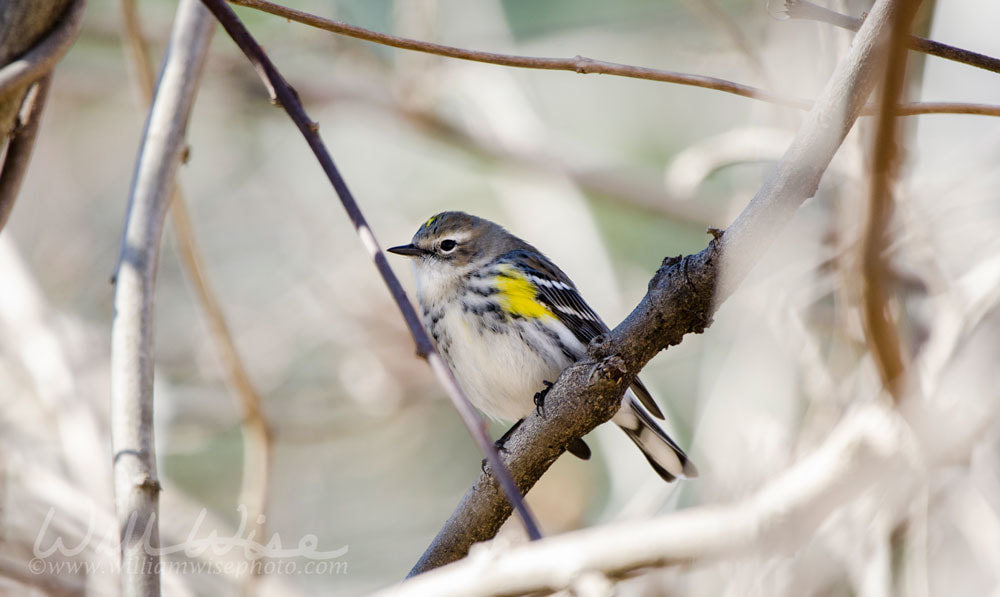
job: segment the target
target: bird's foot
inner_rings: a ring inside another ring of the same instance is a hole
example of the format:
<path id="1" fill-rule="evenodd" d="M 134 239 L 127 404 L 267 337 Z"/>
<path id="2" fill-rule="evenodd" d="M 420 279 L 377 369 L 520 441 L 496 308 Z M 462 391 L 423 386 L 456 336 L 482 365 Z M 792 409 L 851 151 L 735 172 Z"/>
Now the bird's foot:
<path id="1" fill-rule="evenodd" d="M 548 392 L 554 384 L 548 381 L 543 381 L 544 389 L 534 395 L 533 401 L 536 407 L 536 413 L 543 418 L 545 417 L 545 409 L 544 404 L 545 398 Z"/>
<path id="2" fill-rule="evenodd" d="M 499 453 L 506 453 L 507 451 L 505 447 L 506 442 L 509 438 L 523 422 L 523 418 L 519 420 L 498 439 L 493 443 Z M 481 464 L 481 470 L 485 473 L 488 462 L 487 458 L 483 458 Z"/>

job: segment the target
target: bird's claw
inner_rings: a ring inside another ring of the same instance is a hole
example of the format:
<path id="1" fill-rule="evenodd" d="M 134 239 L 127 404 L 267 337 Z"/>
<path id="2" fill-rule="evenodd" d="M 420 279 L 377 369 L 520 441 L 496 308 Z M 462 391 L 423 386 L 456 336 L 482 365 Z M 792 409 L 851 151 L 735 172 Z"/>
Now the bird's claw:
<path id="1" fill-rule="evenodd" d="M 543 418 L 545 417 L 545 410 L 544 403 L 546 395 L 553 385 L 553 382 L 543 381 L 544 389 L 538 392 L 534 396 L 533 401 L 536 407 L 536 413 Z"/>
<path id="2" fill-rule="evenodd" d="M 503 453 L 505 454 L 509 452 L 505 447 L 504 443 L 506 438 L 502 438 L 502 440 L 497 440 L 494 444 L 496 449 L 498 453 Z M 481 462 L 481 470 L 483 473 L 487 473 L 488 458 L 483 458 Z"/>
<path id="3" fill-rule="evenodd" d="M 498 439 L 493 443 L 498 453 L 509 453 L 505 446 L 506 443 L 509 438 L 523 422 L 524 419 L 520 419 Z M 486 468 L 488 464 L 488 459 L 483 457 L 481 464 L 481 469 L 483 473 L 486 473 Z"/>

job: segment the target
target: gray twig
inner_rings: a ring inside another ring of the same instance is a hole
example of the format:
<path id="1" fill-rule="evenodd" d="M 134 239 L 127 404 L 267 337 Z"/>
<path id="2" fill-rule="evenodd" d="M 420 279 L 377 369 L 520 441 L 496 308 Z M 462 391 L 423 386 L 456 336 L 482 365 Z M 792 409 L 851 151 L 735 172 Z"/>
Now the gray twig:
<path id="1" fill-rule="evenodd" d="M 160 487 L 156 470 L 153 419 L 153 300 L 161 234 L 171 190 L 182 154 L 186 127 L 215 22 L 198 0 L 181 0 L 152 106 L 148 117 L 135 169 L 116 275 L 111 354 L 111 423 L 116 505 L 121 542 L 121 572 L 122 594 L 128 596 L 155 596 L 160 594 L 158 511 Z"/>
<path id="2" fill-rule="evenodd" d="M 227 383 L 242 413 L 241 422 L 244 450 L 239 503 L 247 508 L 246 516 L 255 537 L 265 537 L 265 523 L 269 500 L 269 484 L 273 462 L 273 434 L 264 415 L 261 398 L 254 385 L 228 325 L 221 305 L 205 273 L 204 261 L 195 234 L 185 197 L 179 186 L 175 185 L 170 202 L 170 213 L 176 241 L 176 247 L 186 274 L 193 288 L 221 362 Z M 134 0 L 122 0 L 123 35 L 140 93 L 148 105 L 152 101 L 154 74 L 142 31 Z M 247 575 L 245 589 L 251 586 L 262 567 L 251 565 L 261 557 L 259 553 L 248 554 L 251 573 Z"/>

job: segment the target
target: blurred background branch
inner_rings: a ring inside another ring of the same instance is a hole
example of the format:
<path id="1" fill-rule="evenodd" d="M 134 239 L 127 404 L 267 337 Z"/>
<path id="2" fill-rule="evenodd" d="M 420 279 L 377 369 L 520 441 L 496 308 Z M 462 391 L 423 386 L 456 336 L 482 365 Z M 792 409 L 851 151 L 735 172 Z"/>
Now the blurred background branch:
<path id="1" fill-rule="evenodd" d="M 0 231 L 1 233 L 11 213 L 30 159 L 51 80 L 51 71 L 79 34 L 86 5 L 86 0 L 37 0 L 17 0 L 4 3 L 0 8 L 0 119 L 0 137 L 6 144 L 3 160 L 0 164 Z"/>
<path id="2" fill-rule="evenodd" d="M 19 123 L 10 133 L 7 139 L 7 146 L 0 172 L 0 233 L 6 223 L 12 210 L 28 167 L 51 82 L 51 74 L 47 74 L 33 84 L 26 95 L 18 119 Z"/>
<path id="3" fill-rule="evenodd" d="M 342 555 L 306 572 L 305 557 L 266 557 L 258 579 L 242 548 L 171 553 L 162 560 L 162 591 L 172 595 L 360 595 L 399 582 L 479 474 L 481 455 L 428 366 L 413 357 L 409 333 L 301 137 L 264 100 L 262 88 L 235 47 L 219 39 L 208 57 L 179 175 L 211 285 L 272 432 L 266 532 L 287 547 L 303 541 Z M 679 85 L 651 85 L 620 77 L 578 77 L 402 52 L 233 7 L 297 88 L 378 235 L 399 244 L 432 213 L 459 208 L 501 222 L 559 262 L 607 321 L 620 321 L 647 290 L 663 255 L 689 254 L 705 246 L 704 227 L 723 228 L 753 198 L 803 125 L 804 112 Z M 1000 427 L 996 415 L 997 309 L 1000 298 L 999 120 L 941 114 L 895 122 L 906 160 L 897 173 L 881 256 L 908 381 L 896 421 L 905 420 L 896 468 L 827 511 L 809 537 L 787 536 L 752 552 L 617 573 L 585 572 L 560 585 L 581 595 L 852 595 L 984 595 L 996 590 L 1000 560 L 990 538 L 1000 535 Z M 146 103 L 126 82 L 140 80 L 122 43 L 122 10 L 131 6 L 144 24 L 149 55 L 160 56 L 167 45 L 175 3 L 89 3 L 78 40 L 57 66 L 16 212 L 0 236 L 0 461 L 0 593 L 117 594 L 118 527 L 113 510 L 109 417 L 109 331 L 114 314 L 108 284 L 142 123 L 129 116 Z M 658 524 L 672 511 L 739 508 L 828 449 L 831 438 L 863 413 L 884 412 L 885 391 L 865 331 L 859 259 L 876 127 L 875 118 L 857 122 L 830 164 L 814 197 L 801 205 L 713 319 L 711 333 L 687 336 L 644 366 L 641 377 L 665 409 L 669 431 L 689 452 L 703 474 L 696 483 L 662 484 L 618 432 L 599 426 L 585 438 L 595 454 L 589 463 L 558 457 L 525 498 L 548 537 L 621 523 Z M 784 98 L 818 98 L 855 35 L 823 23 L 769 18 L 758 1 L 726 0 L 711 15 L 686 2 L 571 0 L 297 0 L 295 8 L 402 38 L 522 56 L 592 56 L 759 85 Z M 231 401 L 236 397 L 179 247 L 160 256 L 154 315 L 157 473 L 163 546 L 204 545 L 257 532 L 249 511 L 237 509 L 251 455 Z M 904 113 L 937 110 L 927 99 L 946 98 L 954 112 L 995 112 L 1000 82 L 992 72 L 911 52 Z M 922 4 L 913 33 L 988 55 L 1000 55 L 995 30 L 1000 4 L 957 0 Z M 488 577 L 493 559 L 519 553 L 526 534 L 510 519 L 469 563 Z M 56 538 L 83 551 L 38 557 Z M 829 6 L 861 15 L 867 4 Z M 769 82 L 750 64 L 749 45 Z M 52 572 L 31 577 L 35 563 Z M 874 100 L 861 113 L 879 114 Z"/>
<path id="4" fill-rule="evenodd" d="M 876 120 L 876 132 L 867 201 L 867 211 L 861 245 L 861 268 L 866 339 L 879 369 L 883 385 L 894 401 L 898 402 L 902 395 L 901 385 L 905 371 L 905 366 L 895 319 L 893 304 L 887 291 L 892 282 L 892 274 L 885 262 L 885 255 L 890 236 L 889 226 L 894 204 L 894 186 L 903 155 L 892 110 L 903 93 L 907 59 L 906 41 L 918 3 L 910 0 L 900 0 L 901 9 L 897 12 L 890 27 L 888 57 L 879 97 L 880 113 Z"/>
<path id="5" fill-rule="evenodd" d="M 273 3 L 266 0 L 227 0 L 232 4 L 248 7 L 331 32 L 388 46 L 446 57 L 512 67 L 532 69 L 569 71 L 581 74 L 603 74 L 705 88 L 800 110 L 809 110 L 813 104 L 809 101 L 781 96 L 762 89 L 718 78 L 610 62 L 579 56 L 568 58 L 531 57 L 478 51 L 426 42 L 380 33 Z M 1000 116 L 1000 106 L 975 105 L 953 102 L 937 102 L 932 104 L 919 103 L 900 107 L 899 116 L 937 113 L 944 114 L 958 113 Z M 862 115 L 877 115 L 876 106 L 867 106 Z"/>
<path id="6" fill-rule="evenodd" d="M 818 449 L 752 495 L 732 504 L 694 507 L 649 520 L 619 522 L 548 538 L 541 542 L 515 547 L 501 545 L 479 547 L 463 560 L 420 575 L 399 586 L 376 593 L 375 597 L 524 595 L 569 589 L 585 574 L 597 572 L 617 580 L 641 570 L 666 566 L 695 567 L 720 560 L 750 555 L 762 558 L 799 549 L 833 513 L 873 490 L 890 501 L 890 517 L 903 519 L 910 496 L 893 490 L 893 485 L 902 484 L 906 491 L 914 491 L 911 474 L 921 475 L 945 458 L 953 458 L 955 446 L 965 450 L 976 443 L 990 423 L 995 423 L 999 408 L 991 408 L 989 423 L 963 430 L 942 444 L 935 433 L 916 436 L 907 416 L 922 423 L 938 415 L 920 403 L 902 414 L 890 407 L 870 403 L 848 414 Z"/>
<path id="7" fill-rule="evenodd" d="M 249 7 L 324 30 L 388 46 L 446 57 L 511 67 L 546 70 L 570 71 L 580 74 L 602 74 L 686 85 L 716 90 L 780 105 L 808 110 L 808 102 L 779 96 L 762 89 L 716 78 L 668 71 L 664 70 L 610 62 L 579 56 L 572 58 L 558 58 L 521 56 L 472 50 L 416 40 L 376 32 L 342 22 L 318 16 L 263 0 L 227 0 L 232 4 Z"/>
<path id="8" fill-rule="evenodd" d="M 82 24 L 86 6 L 86 1 L 77 0 L 67 7 L 67 11 L 43 38 L 26 50 L 11 47 L 17 37 L 12 35 L 2 47 L 3 54 L 18 56 L 15 60 L 6 63 L 0 71 L 0 93 L 7 97 L 17 91 L 23 91 L 26 87 L 49 72 L 70 47 L 78 35 Z M 14 22 L 35 19 L 46 13 L 44 9 L 27 10 L 17 13 L 19 6 L 17 2 L 7 5 L 5 19 Z M 46 26 L 44 22 L 35 24 L 35 26 Z M 21 26 L 31 27 L 22 22 Z"/>
<path id="9" fill-rule="evenodd" d="M 926 54 L 953 61 L 993 72 L 1000 73 L 1000 60 L 994 57 L 907 34 L 905 44 L 910 48 Z M 864 20 L 839 13 L 805 0 L 784 0 L 783 12 L 790 18 L 813 20 L 830 24 L 856 32 Z"/>

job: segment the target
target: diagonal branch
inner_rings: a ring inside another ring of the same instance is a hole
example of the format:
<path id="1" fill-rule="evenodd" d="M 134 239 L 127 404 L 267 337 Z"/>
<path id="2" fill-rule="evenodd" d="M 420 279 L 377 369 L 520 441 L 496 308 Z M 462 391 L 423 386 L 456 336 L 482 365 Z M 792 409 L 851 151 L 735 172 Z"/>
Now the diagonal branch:
<path id="1" fill-rule="evenodd" d="M 909 436 L 906 423 L 898 413 L 880 405 L 870 405 L 844 419 L 818 450 L 754 494 L 734 504 L 696 507 L 649 519 L 621 522 L 573 532 L 500 552 L 485 551 L 376 593 L 375 597 L 414 597 L 425 595 L 440 597 L 467 597 L 475 595 L 518 595 L 557 591 L 571 587 L 586 573 L 598 572 L 618 579 L 642 568 L 711 561 L 751 553 L 760 556 L 789 552 L 808 540 L 830 513 L 890 474 L 909 472 L 904 450 Z"/>
<path id="2" fill-rule="evenodd" d="M 541 536 L 533 517 L 522 499 L 523 488 L 516 485 L 503 463 L 481 420 L 431 341 L 399 281 L 390 267 L 365 218 L 318 133 L 318 125 L 308 117 L 297 95 L 224 0 L 203 0 L 253 65 L 273 98 L 288 114 L 305 138 L 338 195 L 344 208 L 403 316 L 416 345 L 417 354 L 426 359 L 485 456 L 491 468 L 497 472 L 505 503 L 518 511 L 530 538 L 537 539 Z"/>
<path id="3" fill-rule="evenodd" d="M 267 0 L 227 0 L 232 4 L 248 7 L 334 33 L 383 45 L 451 58 L 518 68 L 575 72 L 579 74 L 600 74 L 685 85 L 714 90 L 801 110 L 810 110 L 812 101 L 786 97 L 755 87 L 718 78 L 610 62 L 579 56 L 572 58 L 533 57 L 472 50 L 381 33 L 273 3 Z M 946 102 L 918 103 L 901 106 L 898 115 L 905 116 L 936 113 L 947 114 L 971 114 L 1000 116 L 1000 106 Z M 861 115 L 874 115 L 878 113 L 877 106 L 866 106 Z"/>
<path id="4" fill-rule="evenodd" d="M 463 560 L 378 592 L 373 597 L 459 597 L 537 594 L 572 588 L 594 572 L 618 579 L 646 568 L 716 562 L 750 554 L 758 558 L 785 557 L 815 540 L 831 516 L 870 494 L 879 504 L 878 518 L 905 519 L 912 495 L 937 468 L 968 458 L 995 426 L 1000 412 L 997 400 L 986 400 L 982 409 L 955 417 L 946 400 L 934 402 L 911 400 L 898 409 L 878 400 L 855 407 L 841 420 L 816 450 L 750 495 L 730 504 L 698 506 L 652 518 L 614 523 L 576 531 L 505 550 L 484 549 Z M 992 325 L 979 328 L 963 351 L 967 354 L 988 347 L 996 334 L 996 308 L 994 304 Z M 949 424 L 946 438 L 939 431 L 942 420 Z M 980 360 L 983 375 L 991 362 Z"/>
<path id="5" fill-rule="evenodd" d="M 905 37 L 908 47 L 926 54 L 994 72 L 1000 73 L 1000 59 L 986 55 L 916 36 L 909 35 Z M 847 16 L 805 0 L 785 0 L 783 12 L 790 18 L 812 20 L 826 23 L 852 31 L 857 31 L 864 19 Z"/>
<path id="6" fill-rule="evenodd" d="M 115 282 L 111 354 L 111 426 L 115 499 L 121 544 L 121 593 L 127 597 L 160 595 L 158 509 L 160 484 L 157 477 L 153 423 L 153 311 L 155 280 L 161 235 L 171 189 L 182 154 L 186 127 L 215 22 L 197 0 L 182 0 L 179 6 L 152 107 L 149 114 L 135 168 Z"/>
<path id="7" fill-rule="evenodd" d="M 546 397 L 547 417 L 529 416 L 507 442 L 506 462 L 521 487 L 531 487 L 563 451 L 566 445 L 614 416 L 624 392 L 640 369 L 662 349 L 680 343 L 686 334 L 702 332 L 710 323 L 713 312 L 734 290 L 806 198 L 813 196 L 827 166 L 856 120 L 882 72 L 885 61 L 887 28 L 898 7 L 892 0 L 879 0 L 800 128 L 785 155 L 770 174 L 759 192 L 725 233 L 718 232 L 705 250 L 695 255 L 666 259 L 649 284 L 649 292 L 632 312 L 615 330 L 590 344 L 590 357 L 566 369 Z M 497 485 L 491 474 L 482 474 L 409 574 L 415 575 L 465 557 L 471 544 L 492 538 L 511 510 L 498 496 Z"/>

